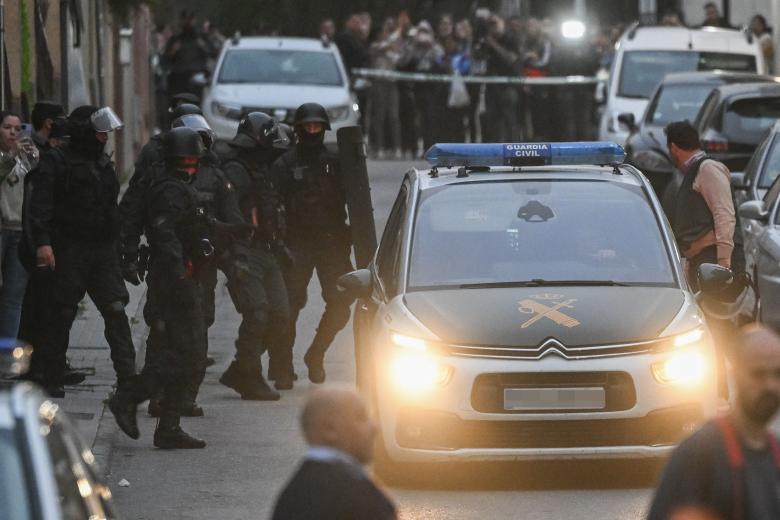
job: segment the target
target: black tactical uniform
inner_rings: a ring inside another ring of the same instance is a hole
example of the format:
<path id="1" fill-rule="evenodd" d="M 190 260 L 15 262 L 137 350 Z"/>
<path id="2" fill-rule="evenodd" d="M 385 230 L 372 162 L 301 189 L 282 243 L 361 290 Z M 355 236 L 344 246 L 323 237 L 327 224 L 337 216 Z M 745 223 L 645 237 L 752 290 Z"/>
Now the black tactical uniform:
<path id="1" fill-rule="evenodd" d="M 33 241 L 41 263 L 47 250 L 53 250 L 54 264 L 49 264 L 48 282 L 51 290 L 38 324 L 35 366 L 46 382 L 53 381 L 64 369 L 70 330 L 79 304 L 86 292 L 95 303 L 105 322 L 105 332 L 118 382 L 118 391 L 109 404 L 120 426 L 129 436 L 137 436 L 134 408 L 128 406 L 128 391 L 135 381 L 135 353 L 125 309 L 129 297 L 120 273 L 116 244 L 119 228 L 119 215 L 117 201 L 119 183 L 111 160 L 103 151 L 104 142 L 97 136 L 120 127 L 121 123 L 110 108 L 85 106 L 75 109 L 69 119 L 72 125 L 70 144 L 50 151 L 42 158 L 29 202 L 29 222 Z"/>
<path id="2" fill-rule="evenodd" d="M 206 336 L 202 311 L 202 297 L 197 275 L 204 258 L 211 252 L 205 229 L 206 223 L 197 210 L 197 194 L 191 185 L 191 177 L 197 170 L 196 161 L 203 153 L 202 141 L 197 132 L 189 128 L 176 128 L 165 134 L 163 141 L 168 176 L 154 178 L 147 194 L 145 231 L 151 248 L 150 267 L 147 281 L 149 288 L 148 298 L 156 310 L 155 315 L 161 318 L 154 325 L 158 333 L 164 336 L 161 370 L 152 376 L 162 390 L 161 415 L 154 437 L 155 446 L 163 448 L 203 448 L 205 443 L 186 434 L 179 426 L 179 420 L 185 403 L 187 384 L 199 377 L 205 360 Z M 191 160 L 190 165 L 182 165 L 181 160 Z"/>
<path id="3" fill-rule="evenodd" d="M 286 147 L 289 141 L 274 119 L 262 113 L 256 112 L 247 115 L 240 123 L 237 135 L 223 154 L 222 165 L 226 175 L 238 192 L 241 211 L 245 219 L 258 227 L 251 240 L 237 241 L 230 250 L 230 256 L 225 263 L 225 270 L 228 276 L 228 289 L 236 308 L 242 315 L 236 346 L 235 360 L 219 381 L 237 391 L 244 399 L 275 400 L 280 395 L 269 388 L 262 375 L 261 356 L 268 346 L 280 344 L 273 336 L 287 327 L 289 309 L 283 277 L 276 256 L 285 252 L 282 243 L 284 231 L 284 220 L 281 206 L 268 177 L 268 165 L 280 154 L 280 147 Z M 277 389 L 290 389 L 293 384 L 292 360 L 279 366 L 275 352 L 269 352 L 270 362 L 269 372 L 277 381 Z"/>
<path id="4" fill-rule="evenodd" d="M 299 142 L 275 162 L 272 168 L 272 179 L 286 207 L 287 223 L 287 243 L 295 263 L 284 273 L 290 307 L 290 325 L 279 349 L 291 358 L 296 334 L 295 325 L 299 312 L 306 305 L 308 283 L 316 269 L 326 307 L 313 341 L 304 358 L 311 382 L 320 383 L 326 378 L 323 366 L 324 354 L 336 335 L 349 321 L 351 300 L 337 289 L 337 278 L 353 269 L 350 257 L 352 241 L 349 227 L 346 223 L 346 198 L 338 159 L 326 149 L 323 143 L 324 133 L 310 134 L 304 128 L 305 123 L 321 123 L 325 129 L 330 129 L 327 113 L 323 107 L 315 103 L 307 103 L 298 108 L 295 115 L 295 127 Z"/>

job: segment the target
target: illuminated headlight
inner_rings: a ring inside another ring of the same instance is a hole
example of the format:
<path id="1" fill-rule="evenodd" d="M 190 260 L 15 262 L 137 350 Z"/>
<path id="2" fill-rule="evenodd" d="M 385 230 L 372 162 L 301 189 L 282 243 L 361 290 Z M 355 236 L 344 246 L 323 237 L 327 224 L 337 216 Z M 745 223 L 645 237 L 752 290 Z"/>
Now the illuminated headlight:
<path id="1" fill-rule="evenodd" d="M 346 105 L 344 106 L 339 106 L 328 109 L 328 115 L 331 122 L 334 122 L 346 120 L 349 117 L 350 111 L 353 107 L 350 105 Z"/>
<path id="2" fill-rule="evenodd" d="M 581 38 L 585 35 L 586 29 L 585 25 L 583 22 L 576 20 L 570 20 L 562 23 L 561 28 L 561 33 L 564 38 L 569 39 L 577 39 Z"/>
<path id="3" fill-rule="evenodd" d="M 434 354 L 429 351 L 427 343 L 421 339 L 394 333 L 391 337 L 392 344 L 396 347 L 390 364 L 390 377 L 395 387 L 401 391 L 413 393 L 423 392 L 439 386 L 445 386 L 449 381 L 452 374 L 452 367 L 439 362 Z"/>
<path id="4" fill-rule="evenodd" d="M 663 384 L 673 384 L 694 385 L 703 381 L 709 370 L 708 358 L 699 344 L 704 337 L 704 329 L 698 328 L 676 337 L 673 342 L 674 349 L 669 352 L 665 360 L 652 364 L 653 374 L 657 381 Z"/>
<path id="5" fill-rule="evenodd" d="M 237 120 L 241 120 L 242 111 L 242 107 L 239 105 L 214 101 L 212 103 L 212 111 L 217 114 L 225 118 Z"/>

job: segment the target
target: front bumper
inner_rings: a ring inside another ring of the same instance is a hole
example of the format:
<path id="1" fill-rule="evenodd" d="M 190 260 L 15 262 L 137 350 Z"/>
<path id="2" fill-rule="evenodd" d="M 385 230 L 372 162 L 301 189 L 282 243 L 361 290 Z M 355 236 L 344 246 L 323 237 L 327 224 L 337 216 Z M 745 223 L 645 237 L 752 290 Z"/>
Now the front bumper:
<path id="1" fill-rule="evenodd" d="M 695 387 L 677 387 L 658 383 L 652 375 L 651 364 L 663 359 L 663 354 L 650 353 L 608 358 L 568 360 L 552 355 L 535 361 L 443 356 L 438 359 L 452 367 L 452 377 L 447 385 L 430 390 L 424 394 L 408 395 L 395 389 L 380 366 L 389 366 L 386 361 L 375 364 L 377 412 L 385 450 L 393 461 L 410 461 L 556 459 L 646 458 L 664 457 L 686 435 L 707 418 L 716 414 L 717 395 L 714 375 Z M 633 388 L 614 388 L 605 411 L 579 412 L 529 412 L 489 411 L 475 398 L 474 385 L 478 378 L 487 374 L 498 374 L 509 380 L 518 374 L 547 374 L 564 383 L 567 375 L 576 381 L 583 373 L 594 374 L 602 373 L 623 374 Z M 620 401 L 621 390 L 631 395 Z"/>

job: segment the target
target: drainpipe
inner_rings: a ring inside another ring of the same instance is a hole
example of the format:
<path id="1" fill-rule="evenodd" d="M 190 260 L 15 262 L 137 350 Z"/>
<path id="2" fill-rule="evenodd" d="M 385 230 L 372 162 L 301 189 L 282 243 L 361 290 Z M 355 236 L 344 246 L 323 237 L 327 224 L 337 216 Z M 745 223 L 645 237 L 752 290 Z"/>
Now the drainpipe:
<path id="1" fill-rule="evenodd" d="M 66 112 L 69 113 L 69 82 L 68 59 L 69 43 L 68 32 L 69 6 L 70 0 L 60 0 L 60 57 L 61 91 L 61 102 Z"/>
<path id="2" fill-rule="evenodd" d="M 4 0 L 0 0 L 0 108 L 6 109 L 6 91 L 5 93 L 6 81 L 5 54 L 5 15 L 4 17 L 5 4 Z"/>
<path id="3" fill-rule="evenodd" d="M 104 93 L 103 60 L 103 35 L 104 33 L 102 28 L 103 24 L 102 15 L 103 9 L 102 4 L 102 0 L 97 0 L 95 3 L 95 15 L 94 19 L 95 23 L 96 45 L 96 73 L 97 77 L 96 80 L 98 104 L 100 107 L 105 105 Z"/>

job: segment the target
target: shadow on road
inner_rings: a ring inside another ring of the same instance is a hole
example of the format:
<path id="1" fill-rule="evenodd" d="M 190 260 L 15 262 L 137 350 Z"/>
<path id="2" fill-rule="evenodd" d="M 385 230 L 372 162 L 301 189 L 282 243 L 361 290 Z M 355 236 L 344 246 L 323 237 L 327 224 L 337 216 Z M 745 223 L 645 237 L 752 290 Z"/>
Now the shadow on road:
<path id="1" fill-rule="evenodd" d="M 629 489 L 654 487 L 663 466 L 663 462 L 651 461 L 564 461 L 534 462 L 408 464 L 394 465 L 392 469 L 379 471 L 379 479 L 389 486 L 404 489 L 437 490 L 527 490 L 564 489 Z"/>

